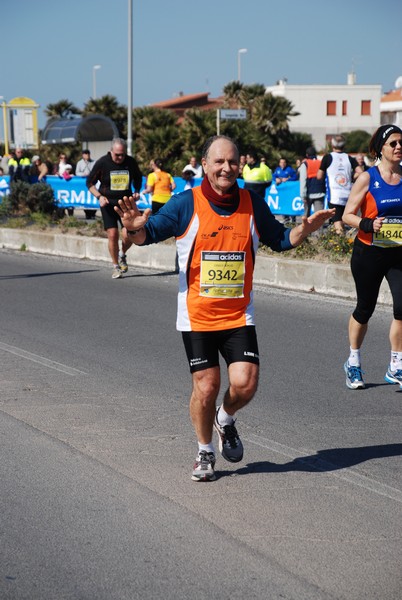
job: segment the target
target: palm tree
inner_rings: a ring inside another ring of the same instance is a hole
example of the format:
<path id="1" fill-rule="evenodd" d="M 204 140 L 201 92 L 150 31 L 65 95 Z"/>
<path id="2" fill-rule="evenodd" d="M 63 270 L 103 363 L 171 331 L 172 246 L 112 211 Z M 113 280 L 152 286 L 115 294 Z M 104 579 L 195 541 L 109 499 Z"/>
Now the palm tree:
<path id="1" fill-rule="evenodd" d="M 240 95 L 243 89 L 243 84 L 238 81 L 232 81 L 225 85 L 223 89 L 224 97 L 224 101 L 228 108 L 239 108 L 240 100 L 239 101 Z"/>
<path id="2" fill-rule="evenodd" d="M 295 111 L 291 102 L 285 98 L 280 96 L 274 96 L 269 93 L 255 99 L 253 107 L 253 120 L 257 127 L 266 133 L 276 136 L 280 131 L 289 129 L 289 121 L 290 117 L 300 114 Z"/>
<path id="3" fill-rule="evenodd" d="M 184 150 L 184 157 L 186 161 L 193 155 L 199 156 L 201 148 L 200 147 L 208 137 L 216 134 L 216 118 L 215 111 L 202 111 L 199 109 L 194 108 L 186 110 L 180 129 L 180 135 Z"/>
<path id="4" fill-rule="evenodd" d="M 105 95 L 97 99 L 91 99 L 85 104 L 82 113 L 84 117 L 93 114 L 98 114 L 103 115 L 111 119 L 115 124 L 121 137 L 127 137 L 127 106 L 119 104 L 117 98 L 112 95 Z"/>
<path id="5" fill-rule="evenodd" d="M 170 111 L 152 107 L 140 107 L 133 110 L 134 140 L 137 158 L 141 167 L 146 170 L 151 159 L 160 158 L 164 161 L 164 168 L 170 169 L 176 159 L 181 155 L 182 145 L 180 137 L 180 129 L 177 124 L 177 117 L 174 113 Z"/>
<path id="6" fill-rule="evenodd" d="M 73 118 L 74 115 L 81 115 L 81 110 L 77 107 L 70 101 L 67 99 L 63 99 L 55 103 L 47 105 L 44 111 L 45 115 L 49 118 Z"/>
<path id="7" fill-rule="evenodd" d="M 239 102 L 241 107 L 247 109 L 251 112 L 255 101 L 259 98 L 264 97 L 265 93 L 265 86 L 262 84 L 254 84 L 252 85 L 244 85 L 239 95 Z"/>
<path id="8" fill-rule="evenodd" d="M 245 85 L 237 81 L 229 82 L 223 89 L 225 105 L 226 104 L 231 108 L 243 108 L 251 110 L 253 104 L 256 99 L 265 95 L 265 86 L 262 84 Z"/>

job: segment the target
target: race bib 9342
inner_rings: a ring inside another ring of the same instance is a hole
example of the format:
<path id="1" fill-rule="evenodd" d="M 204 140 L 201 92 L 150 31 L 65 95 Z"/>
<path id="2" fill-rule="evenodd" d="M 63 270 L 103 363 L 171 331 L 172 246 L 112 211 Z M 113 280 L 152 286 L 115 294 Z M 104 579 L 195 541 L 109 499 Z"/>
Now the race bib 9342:
<path id="1" fill-rule="evenodd" d="M 201 251 L 201 258 L 200 285 L 200 295 L 213 298 L 238 298 L 244 296 L 245 260 L 245 251 Z"/>

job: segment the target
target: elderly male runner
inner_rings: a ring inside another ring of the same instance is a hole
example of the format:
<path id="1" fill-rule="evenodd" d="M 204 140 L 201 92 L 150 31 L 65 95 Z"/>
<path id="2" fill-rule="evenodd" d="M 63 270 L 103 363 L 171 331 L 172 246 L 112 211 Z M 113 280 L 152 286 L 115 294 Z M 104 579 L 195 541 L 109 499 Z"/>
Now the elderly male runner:
<path id="1" fill-rule="evenodd" d="M 335 212 L 331 210 L 318 211 L 308 218 L 303 217 L 301 225 L 289 230 L 276 220 L 264 200 L 256 194 L 239 188 L 236 181 L 239 173 L 239 152 L 234 142 L 226 136 L 216 136 L 207 140 L 202 153 L 202 164 L 205 176 L 200 186 L 173 196 L 156 215 L 150 216 L 149 208 L 141 215 L 133 197 L 122 197 L 115 208 L 123 223 L 123 235 L 138 245 L 153 244 L 174 236 L 176 240 L 179 265 L 179 283 L 177 329 L 181 331 L 189 363 L 193 386 L 190 402 L 190 414 L 198 442 L 198 453 L 191 477 L 196 481 L 211 481 L 215 479 L 214 467 L 216 459 L 212 436 L 214 426 L 218 434 L 220 452 L 226 460 L 235 463 L 243 458 L 243 446 L 235 426 L 235 416 L 238 410 L 248 404 L 257 390 L 259 370 L 259 355 L 254 320 L 252 283 L 255 258 L 260 241 L 277 251 L 283 251 L 298 245 L 312 232 L 319 228 Z M 219 352 L 227 363 L 229 384 L 220 407 L 215 407 L 220 388 Z"/>

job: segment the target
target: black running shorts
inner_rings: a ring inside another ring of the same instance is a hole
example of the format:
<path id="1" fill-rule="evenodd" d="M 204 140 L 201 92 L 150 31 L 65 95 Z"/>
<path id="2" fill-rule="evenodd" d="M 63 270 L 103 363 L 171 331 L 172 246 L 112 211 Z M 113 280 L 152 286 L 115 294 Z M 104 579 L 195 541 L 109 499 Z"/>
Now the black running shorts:
<path id="1" fill-rule="evenodd" d="M 227 365 L 236 362 L 248 362 L 259 364 L 258 346 L 255 326 L 245 326 L 227 330 L 204 332 L 184 331 L 182 335 L 191 373 L 214 367 L 219 366 L 219 353 L 222 355 Z"/>
<path id="2" fill-rule="evenodd" d="M 331 209 L 335 209 L 335 214 L 332 218 L 331 216 L 330 222 L 333 223 L 342 221 L 343 214 L 345 209 L 345 205 L 341 205 L 329 203 L 328 208 Z"/>
<path id="3" fill-rule="evenodd" d="M 103 220 L 104 226 L 105 231 L 110 228 L 118 228 L 121 224 L 121 220 L 119 216 L 114 209 L 114 206 L 117 206 L 117 203 L 110 203 L 101 208 L 101 212 Z"/>

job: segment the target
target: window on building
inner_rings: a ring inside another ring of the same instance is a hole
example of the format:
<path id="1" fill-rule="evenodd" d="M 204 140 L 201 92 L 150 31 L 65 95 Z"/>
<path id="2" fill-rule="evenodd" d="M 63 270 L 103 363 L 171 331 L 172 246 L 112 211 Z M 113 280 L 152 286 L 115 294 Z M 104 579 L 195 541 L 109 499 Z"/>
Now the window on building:
<path id="1" fill-rule="evenodd" d="M 343 100 L 345 101 L 342 101 L 342 116 L 347 116 L 347 100 Z"/>
<path id="2" fill-rule="evenodd" d="M 327 116 L 336 116 L 336 101 L 327 100 Z"/>
<path id="3" fill-rule="evenodd" d="M 371 114 L 371 100 L 362 100 L 361 103 L 361 115 L 364 116 L 370 116 Z"/>

